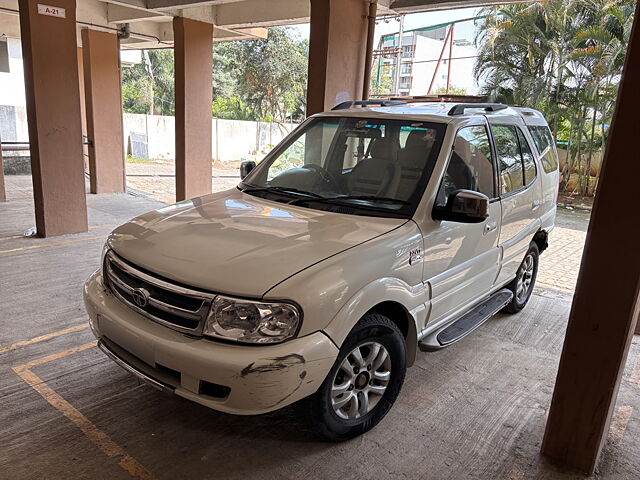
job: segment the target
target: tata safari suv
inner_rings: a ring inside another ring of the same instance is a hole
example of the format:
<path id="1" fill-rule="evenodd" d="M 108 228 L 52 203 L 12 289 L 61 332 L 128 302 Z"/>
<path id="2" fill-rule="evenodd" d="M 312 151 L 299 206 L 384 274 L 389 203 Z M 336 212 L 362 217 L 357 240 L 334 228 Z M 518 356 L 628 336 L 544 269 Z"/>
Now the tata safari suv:
<path id="1" fill-rule="evenodd" d="M 193 199 L 146 213 L 113 230 L 105 244 L 102 267 L 87 280 L 84 295 L 92 330 L 105 354 L 133 374 L 158 388 L 220 411 L 235 414 L 261 414 L 295 403 L 304 405 L 316 430 L 329 439 L 344 440 L 369 430 L 383 418 L 399 395 L 407 367 L 413 364 L 418 351 L 436 351 L 457 342 L 497 312 L 517 313 L 532 295 L 540 255 L 554 226 L 558 180 L 558 157 L 547 123 L 538 111 L 496 104 L 397 103 L 352 102 L 309 118 L 258 163 L 244 162 L 238 188 Z"/>

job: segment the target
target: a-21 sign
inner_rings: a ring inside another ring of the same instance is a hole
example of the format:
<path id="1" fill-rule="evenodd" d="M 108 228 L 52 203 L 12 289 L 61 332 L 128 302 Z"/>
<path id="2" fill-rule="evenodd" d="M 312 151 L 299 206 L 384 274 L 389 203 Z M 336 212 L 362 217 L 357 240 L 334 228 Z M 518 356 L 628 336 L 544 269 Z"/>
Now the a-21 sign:
<path id="1" fill-rule="evenodd" d="M 66 18 L 66 9 L 58 7 L 40 4 L 38 4 L 38 13 L 44 15 L 52 16 L 62 18 Z"/>

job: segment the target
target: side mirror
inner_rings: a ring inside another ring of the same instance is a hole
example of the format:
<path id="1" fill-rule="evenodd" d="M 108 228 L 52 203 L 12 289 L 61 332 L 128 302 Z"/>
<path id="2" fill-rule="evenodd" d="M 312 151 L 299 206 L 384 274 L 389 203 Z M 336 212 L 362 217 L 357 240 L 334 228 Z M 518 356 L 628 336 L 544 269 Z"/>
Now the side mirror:
<path id="1" fill-rule="evenodd" d="M 256 167 L 256 162 L 252 161 L 242 161 L 240 165 L 240 178 L 243 179 Z"/>
<path id="2" fill-rule="evenodd" d="M 482 223 L 489 215 L 489 198 L 485 195 L 481 193 L 469 190 L 456 190 L 449 195 L 446 206 L 434 206 L 432 217 L 436 220 L 445 220 L 463 223 Z"/>

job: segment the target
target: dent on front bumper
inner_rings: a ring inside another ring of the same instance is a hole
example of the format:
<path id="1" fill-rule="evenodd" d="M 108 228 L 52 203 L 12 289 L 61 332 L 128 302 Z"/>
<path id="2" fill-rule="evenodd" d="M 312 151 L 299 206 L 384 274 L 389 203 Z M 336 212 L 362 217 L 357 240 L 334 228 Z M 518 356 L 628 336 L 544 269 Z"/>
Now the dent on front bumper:
<path id="1" fill-rule="evenodd" d="M 216 410 L 237 414 L 260 414 L 278 409 L 314 393 L 325 378 L 337 356 L 338 349 L 327 336 L 319 332 L 276 345 L 262 346 L 246 346 L 222 343 L 188 336 L 158 324 L 128 308 L 105 288 L 100 272 L 95 272 L 87 281 L 84 288 L 85 305 L 90 318 L 91 329 L 106 353 L 129 371 L 161 388 Z"/>

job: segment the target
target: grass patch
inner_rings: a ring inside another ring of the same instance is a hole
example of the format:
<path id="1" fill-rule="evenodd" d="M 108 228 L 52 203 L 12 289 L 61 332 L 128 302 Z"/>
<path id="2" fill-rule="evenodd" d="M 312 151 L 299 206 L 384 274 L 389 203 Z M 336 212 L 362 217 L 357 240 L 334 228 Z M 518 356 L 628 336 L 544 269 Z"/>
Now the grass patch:
<path id="1" fill-rule="evenodd" d="M 157 161 L 153 159 L 145 158 L 135 158 L 129 155 L 127 155 L 126 160 L 127 163 L 146 164 L 150 164 L 157 163 Z"/>

